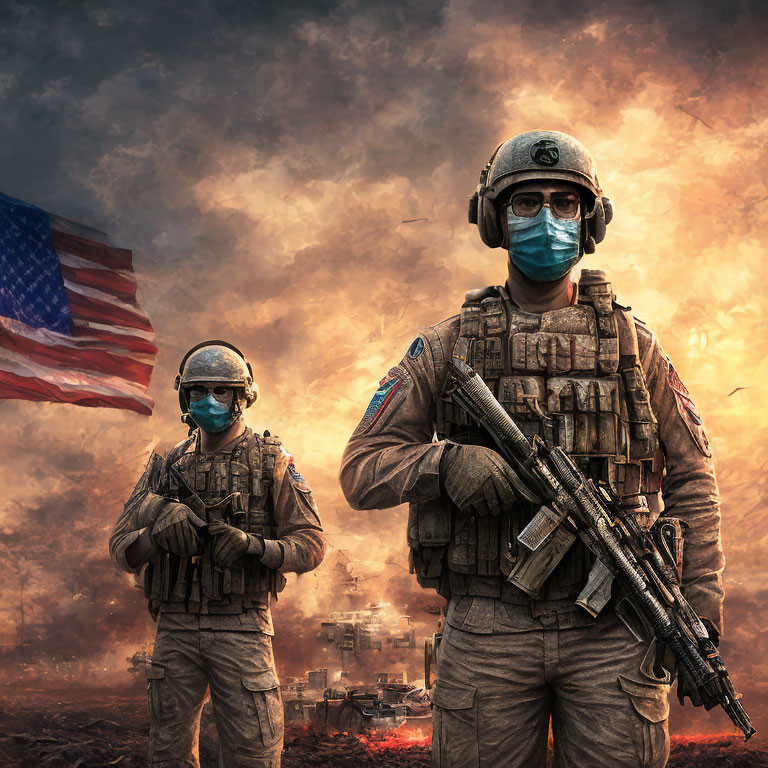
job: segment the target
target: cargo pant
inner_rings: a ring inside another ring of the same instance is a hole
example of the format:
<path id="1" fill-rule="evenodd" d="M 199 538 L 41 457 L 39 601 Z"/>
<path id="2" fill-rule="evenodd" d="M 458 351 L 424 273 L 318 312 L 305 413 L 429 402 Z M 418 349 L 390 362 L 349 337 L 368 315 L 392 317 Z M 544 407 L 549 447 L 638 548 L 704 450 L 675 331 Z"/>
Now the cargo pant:
<path id="1" fill-rule="evenodd" d="M 167 768 L 199 768 L 198 747 L 201 713 L 206 691 L 209 686 L 224 768 L 279 768 L 283 742 L 283 710 L 278 680 L 275 670 L 270 637 L 260 632 L 203 630 L 176 630 L 160 629 L 157 635 L 151 664 L 147 671 L 150 720 L 149 765 Z"/>
<path id="2" fill-rule="evenodd" d="M 544 768 L 550 717 L 553 731 L 556 768 L 664 768 L 669 755 L 668 714 L 668 687 L 646 677 L 639 668 L 647 647 L 636 640 L 611 612 L 588 627 L 542 629 L 511 633 L 478 634 L 446 625 L 438 656 L 438 678 L 433 691 L 433 765 L 439 768 Z"/>

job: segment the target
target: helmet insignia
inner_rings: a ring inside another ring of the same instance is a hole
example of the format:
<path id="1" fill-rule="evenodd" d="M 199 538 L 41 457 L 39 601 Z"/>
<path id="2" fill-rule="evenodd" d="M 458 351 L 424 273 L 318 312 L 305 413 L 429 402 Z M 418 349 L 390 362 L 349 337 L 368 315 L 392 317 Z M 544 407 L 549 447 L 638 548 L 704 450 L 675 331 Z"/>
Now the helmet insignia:
<path id="1" fill-rule="evenodd" d="M 557 165 L 560 158 L 560 154 L 558 146 L 554 141 L 547 139 L 543 139 L 536 142 L 531 146 L 530 153 L 531 157 L 535 163 L 547 167 L 551 167 Z"/>

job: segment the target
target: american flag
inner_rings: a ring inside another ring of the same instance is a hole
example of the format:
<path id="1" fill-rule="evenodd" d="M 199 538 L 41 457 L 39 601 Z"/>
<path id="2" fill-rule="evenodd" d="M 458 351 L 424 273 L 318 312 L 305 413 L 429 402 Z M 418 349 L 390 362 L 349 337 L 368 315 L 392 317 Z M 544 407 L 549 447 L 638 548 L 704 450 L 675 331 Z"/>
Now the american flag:
<path id="1" fill-rule="evenodd" d="M 149 416 L 154 404 L 147 394 L 157 348 L 153 343 L 154 333 L 151 322 L 136 301 L 137 286 L 132 267 L 132 251 L 113 247 L 104 233 L 47 212 L 25 202 L 0 194 L 0 398 L 71 403 L 83 406 L 127 409 Z"/>

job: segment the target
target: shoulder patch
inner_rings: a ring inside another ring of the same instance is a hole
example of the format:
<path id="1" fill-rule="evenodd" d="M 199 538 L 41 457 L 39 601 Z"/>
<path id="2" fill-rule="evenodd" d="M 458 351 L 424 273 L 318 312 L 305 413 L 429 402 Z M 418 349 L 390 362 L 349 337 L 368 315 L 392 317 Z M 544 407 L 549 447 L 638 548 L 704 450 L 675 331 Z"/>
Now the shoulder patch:
<path id="1" fill-rule="evenodd" d="M 673 390 L 678 411 L 699 450 L 709 458 L 712 454 L 710 445 L 703 427 L 703 423 L 695 404 L 691 396 L 671 362 L 668 362 L 668 369 L 667 380 L 669 387 Z"/>
<path id="2" fill-rule="evenodd" d="M 405 382 L 403 374 L 400 368 L 396 367 L 389 370 L 388 375 L 379 381 L 379 386 L 368 406 L 361 422 L 358 428 L 369 428 L 377 422 Z"/>
<path id="3" fill-rule="evenodd" d="M 294 459 L 291 455 L 288 462 L 287 469 L 290 475 L 296 482 L 301 483 L 305 483 L 306 481 L 298 470 L 295 465 Z"/>
<path id="4" fill-rule="evenodd" d="M 422 355 L 425 346 L 422 338 L 419 336 L 414 339 L 414 340 L 407 351 L 407 357 L 414 359 L 418 358 Z"/>

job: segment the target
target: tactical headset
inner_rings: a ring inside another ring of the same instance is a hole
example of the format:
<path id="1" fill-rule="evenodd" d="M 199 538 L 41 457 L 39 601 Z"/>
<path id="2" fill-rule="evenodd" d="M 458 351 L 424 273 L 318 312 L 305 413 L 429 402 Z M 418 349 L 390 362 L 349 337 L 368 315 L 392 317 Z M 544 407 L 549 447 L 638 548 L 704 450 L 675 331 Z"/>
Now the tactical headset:
<path id="1" fill-rule="evenodd" d="M 501 225 L 500 216 L 506 202 L 499 207 L 497 203 L 497 197 L 515 183 L 536 178 L 541 179 L 554 178 L 571 181 L 590 193 L 595 202 L 588 213 L 582 215 L 582 222 L 586 225 L 581 227 L 580 246 L 583 253 L 594 253 L 596 244 L 604 239 L 607 226 L 613 218 L 613 207 L 610 199 L 604 196 L 601 189 L 582 173 L 565 171 L 574 177 L 569 179 L 562 174 L 555 175 L 547 170 L 515 172 L 504 174 L 487 185 L 489 175 L 498 152 L 508 142 L 503 142 L 496 149 L 481 172 L 477 189 L 469 200 L 468 215 L 468 223 L 477 225 L 482 241 L 489 247 L 509 247 Z M 502 180 L 509 181 L 500 190 L 495 189 L 496 182 Z M 585 206 L 585 196 L 581 194 L 583 210 Z M 510 177 L 518 177 L 514 182 Z M 584 181 L 579 180 L 583 175 Z"/>

